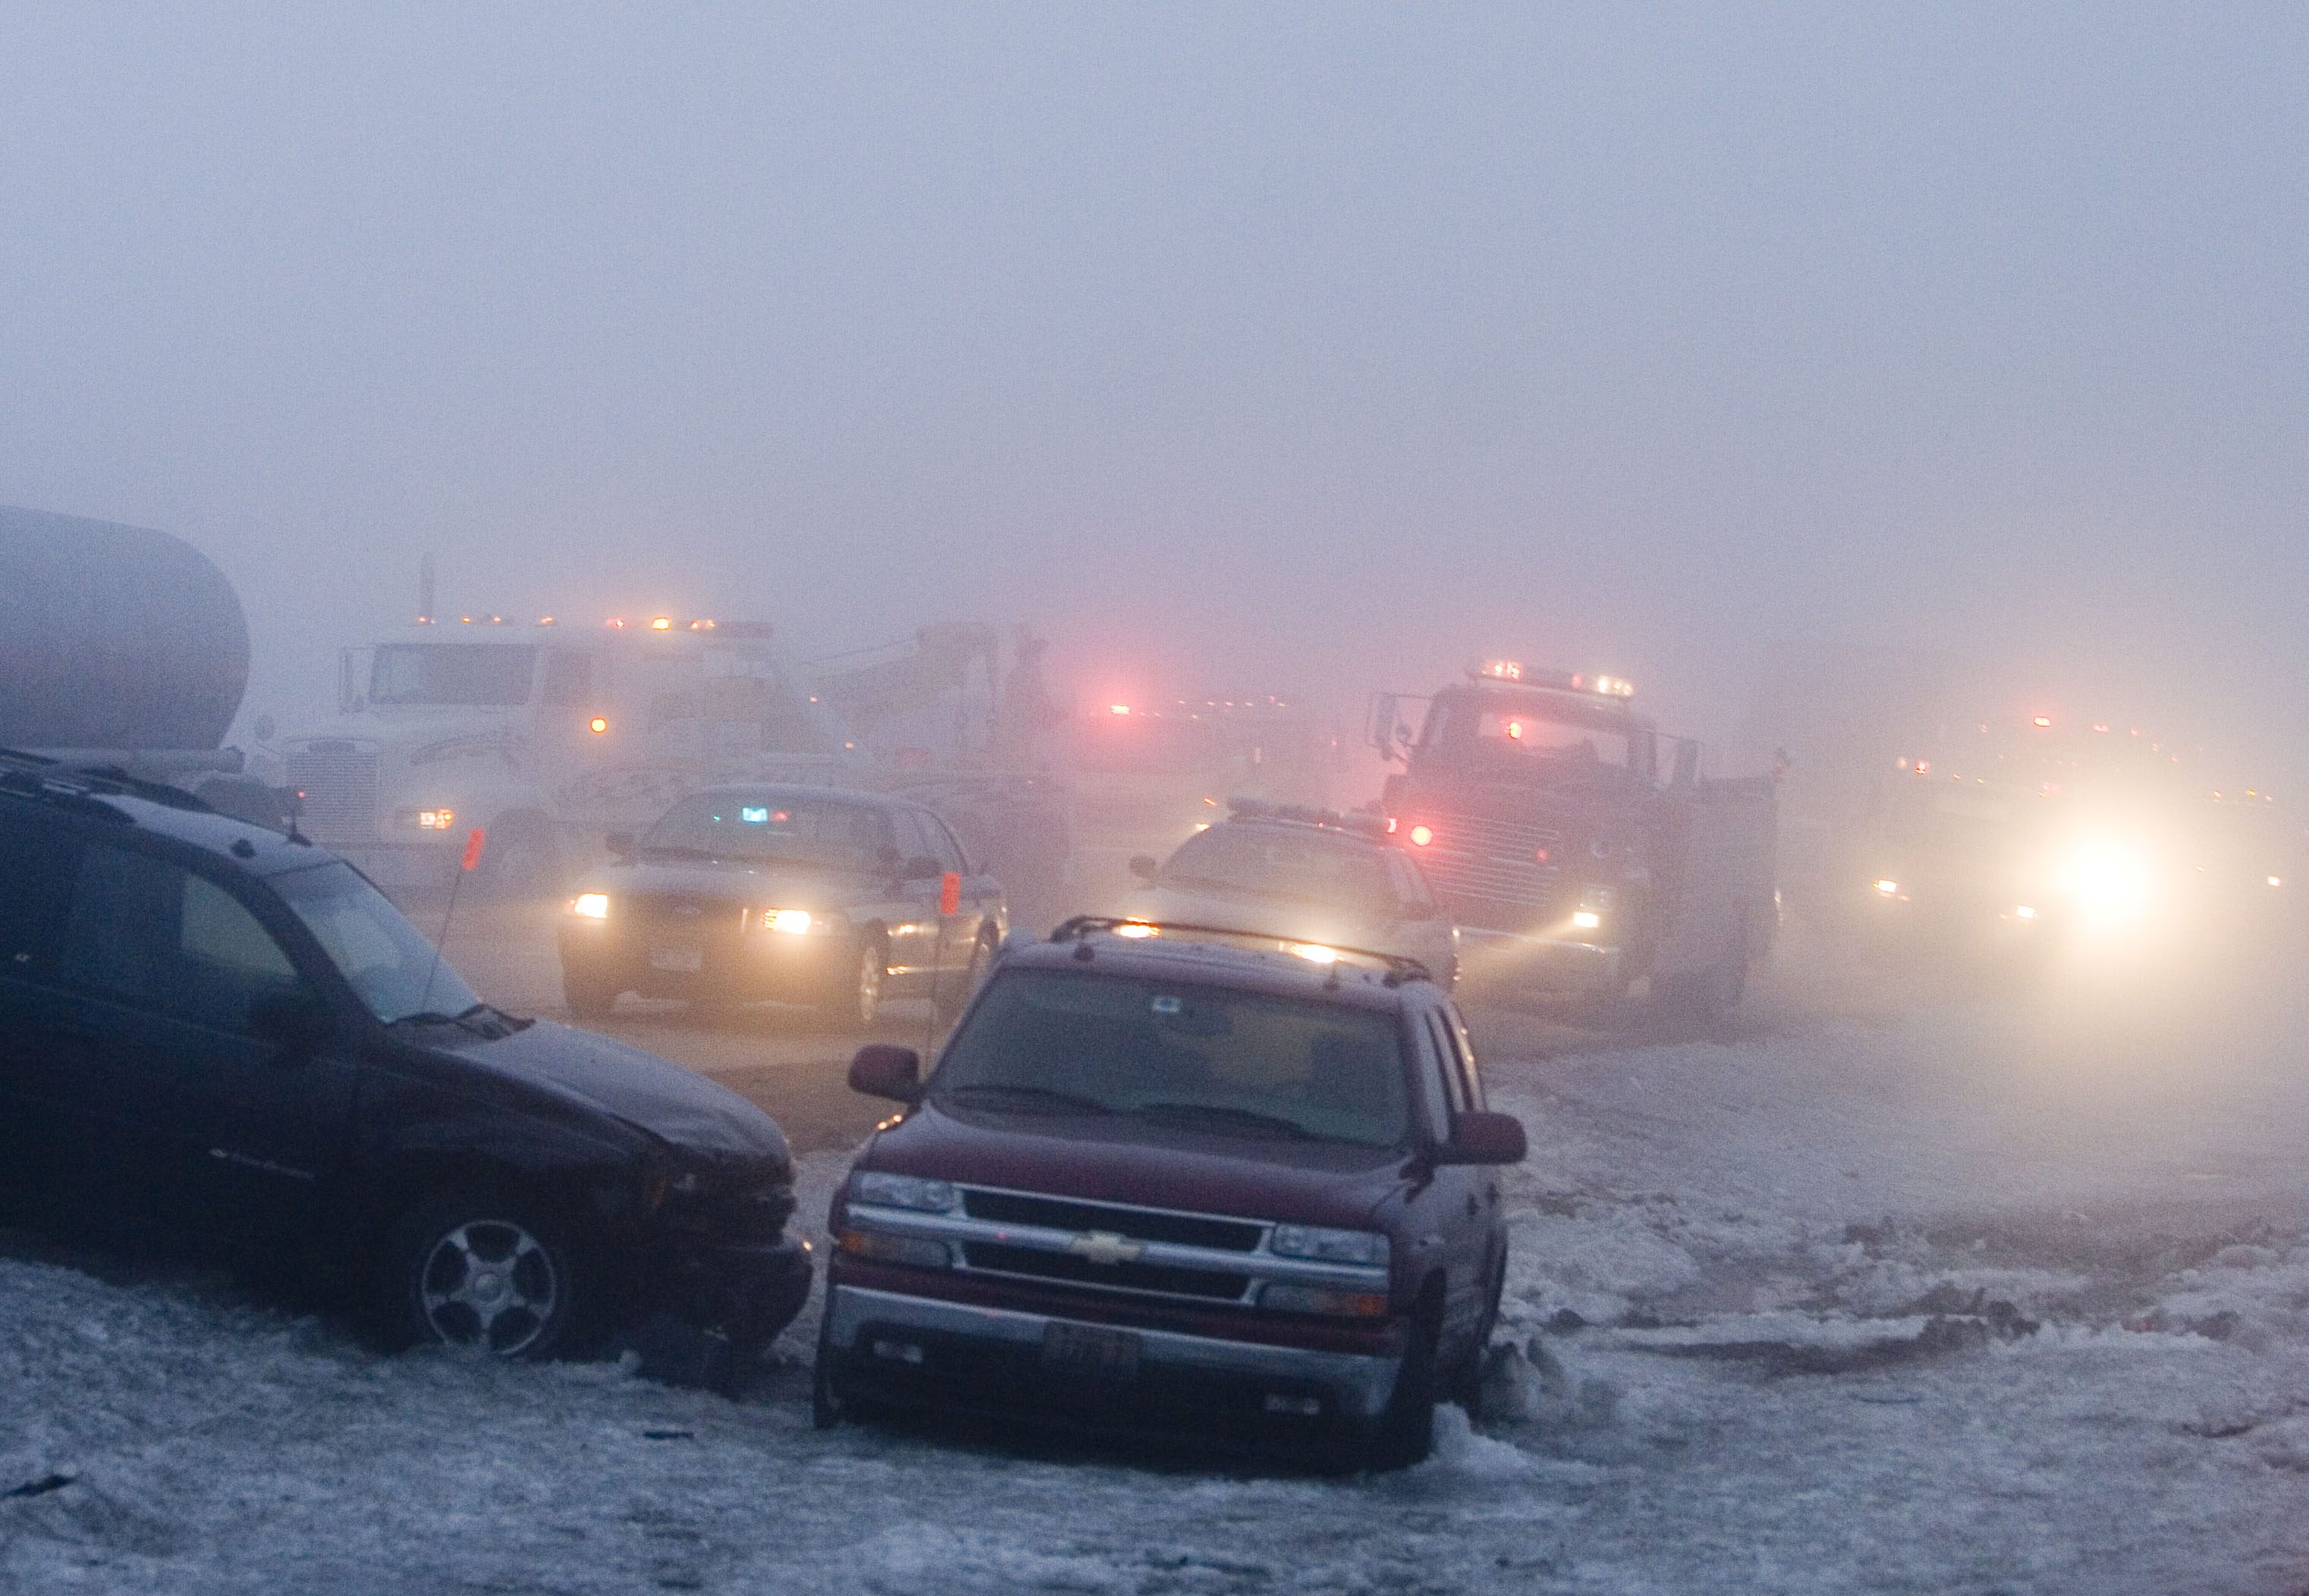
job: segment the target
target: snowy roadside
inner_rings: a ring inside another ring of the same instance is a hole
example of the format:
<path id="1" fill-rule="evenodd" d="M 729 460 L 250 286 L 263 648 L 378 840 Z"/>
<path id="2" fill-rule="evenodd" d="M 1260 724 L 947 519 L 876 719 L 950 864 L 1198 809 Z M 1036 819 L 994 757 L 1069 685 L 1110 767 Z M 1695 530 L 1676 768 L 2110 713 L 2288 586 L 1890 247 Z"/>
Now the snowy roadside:
<path id="1" fill-rule="evenodd" d="M 1526 1118 L 1535 1153 L 1509 1183 L 1516 1248 L 1506 1332 L 1521 1352 L 1494 1370 L 1498 1419 L 1479 1434 L 1446 1409 L 1436 1461 L 1398 1477 L 1327 1481 L 1063 1448 L 809 1428 L 800 1364 L 742 1403 L 652 1385 L 615 1366 L 499 1368 L 443 1354 L 375 1359 L 330 1322 L 294 1316 L 202 1277 L 120 1286 L 0 1247 L 0 1588 L 127 1591 L 635 1590 L 1336 1592 L 1422 1590 L 2302 1592 L 2309 1580 L 2309 1242 L 2293 1221 L 2115 1224 L 2110 1205 L 2188 1192 L 2200 1146 L 2168 1147 L 2153 1101 L 2074 1136 L 2031 1117 L 2025 1036 L 1958 1012 L 1877 1023 L 1823 1021 L 1735 1041 L 1544 1056 L 1501 1021 L 1484 1040 L 1497 1101 Z M 803 1166 L 803 1217 L 815 1225 L 844 1160 L 815 1154 Z M 806 1358 L 808 1313 L 786 1346 Z"/>

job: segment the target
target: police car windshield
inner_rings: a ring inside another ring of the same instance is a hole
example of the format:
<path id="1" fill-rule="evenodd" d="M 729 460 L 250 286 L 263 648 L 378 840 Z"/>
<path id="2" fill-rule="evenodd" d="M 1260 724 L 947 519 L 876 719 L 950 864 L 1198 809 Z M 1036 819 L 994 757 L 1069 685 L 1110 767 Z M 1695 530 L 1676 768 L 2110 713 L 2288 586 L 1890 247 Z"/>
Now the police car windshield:
<path id="1" fill-rule="evenodd" d="M 878 808 L 835 800 L 758 794 L 707 794 L 684 800 L 667 812 L 641 839 L 640 851 L 662 857 L 723 859 L 754 863 L 788 862 L 858 872 L 893 863 L 894 835 L 888 815 Z"/>
<path id="2" fill-rule="evenodd" d="M 274 876 L 269 883 L 309 931 L 376 1018 L 389 1024 L 423 1012 L 456 1016 L 474 1007 L 479 1000 L 452 966 L 437 959 L 434 945 L 361 876 L 342 862 L 333 862 Z"/>
<path id="3" fill-rule="evenodd" d="M 528 703 L 538 650 L 529 645 L 469 643 L 384 644 L 375 651 L 368 702 L 380 705 L 514 706 Z"/>
<path id="4" fill-rule="evenodd" d="M 949 1047 L 930 1088 L 932 1101 L 963 1110 L 1127 1117 L 1250 1139 L 1327 1140 L 1388 1149 L 1404 1144 L 1409 1129 L 1405 1077 L 1393 1014 L 1313 1000 L 1243 992 L 1167 979 L 1103 975 L 1096 971 L 1012 971 L 998 975 Z"/>
<path id="5" fill-rule="evenodd" d="M 1392 896 L 1380 846 L 1310 827 L 1232 821 L 1195 835 L 1180 846 L 1160 870 L 1159 885 L 1187 892 L 1219 890 L 1304 901 L 1365 913 L 1387 913 Z"/>

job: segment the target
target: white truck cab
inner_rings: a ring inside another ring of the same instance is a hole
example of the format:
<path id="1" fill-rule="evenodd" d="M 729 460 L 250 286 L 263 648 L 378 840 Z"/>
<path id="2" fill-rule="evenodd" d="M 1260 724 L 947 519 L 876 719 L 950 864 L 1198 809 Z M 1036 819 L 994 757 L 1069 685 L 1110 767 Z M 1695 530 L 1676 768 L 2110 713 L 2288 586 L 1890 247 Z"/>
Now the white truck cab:
<path id="1" fill-rule="evenodd" d="M 525 625 L 483 615 L 450 621 L 427 619 L 341 657 L 339 717 L 324 728 L 282 739 L 283 771 L 307 832 L 393 892 L 420 892 L 448 884 L 474 828 L 487 832 L 480 869 L 489 886 L 512 893 L 551 891 L 568 867 L 597 856 L 608 832 L 643 826 L 682 792 L 715 780 L 830 780 L 860 757 L 840 716 L 817 698 L 773 651 L 766 623 L 654 616 L 573 625 L 548 617 Z"/>

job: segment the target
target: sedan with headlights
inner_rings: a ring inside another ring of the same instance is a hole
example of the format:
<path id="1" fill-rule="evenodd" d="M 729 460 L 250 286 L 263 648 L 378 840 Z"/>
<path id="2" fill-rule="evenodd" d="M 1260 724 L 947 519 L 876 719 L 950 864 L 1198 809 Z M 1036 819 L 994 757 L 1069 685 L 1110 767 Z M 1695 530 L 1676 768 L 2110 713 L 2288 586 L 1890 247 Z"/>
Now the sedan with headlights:
<path id="1" fill-rule="evenodd" d="M 789 786 L 731 786 L 683 798 L 641 836 L 610 838 L 617 862 L 579 881 L 562 917 L 558 939 L 566 1000 L 580 1018 L 601 1019 L 625 993 L 718 1005 L 774 1000 L 810 1005 L 843 1027 L 870 1027 L 885 997 L 925 996 L 948 1014 L 959 1011 L 1007 928 L 1001 886 L 974 865 L 942 819 L 923 807 L 878 794 Z"/>

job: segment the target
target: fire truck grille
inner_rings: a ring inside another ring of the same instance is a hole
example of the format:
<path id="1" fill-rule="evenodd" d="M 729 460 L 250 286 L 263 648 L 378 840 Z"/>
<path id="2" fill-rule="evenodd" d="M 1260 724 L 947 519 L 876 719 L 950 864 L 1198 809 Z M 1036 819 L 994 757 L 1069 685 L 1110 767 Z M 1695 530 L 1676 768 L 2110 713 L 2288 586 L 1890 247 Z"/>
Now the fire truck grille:
<path id="1" fill-rule="evenodd" d="M 1561 834 L 1552 827 L 1456 815 L 1435 825 L 1435 841 L 1428 847 L 1413 850 L 1416 863 L 1447 906 L 1479 925 L 1505 909 L 1526 913 L 1551 906 L 1561 873 Z"/>
<path id="2" fill-rule="evenodd" d="M 319 744 L 287 757 L 285 773 L 288 786 L 298 798 L 300 827 L 316 841 L 326 847 L 345 848 L 374 843 L 378 839 L 377 803 L 378 768 L 376 755 L 349 744 Z"/>

